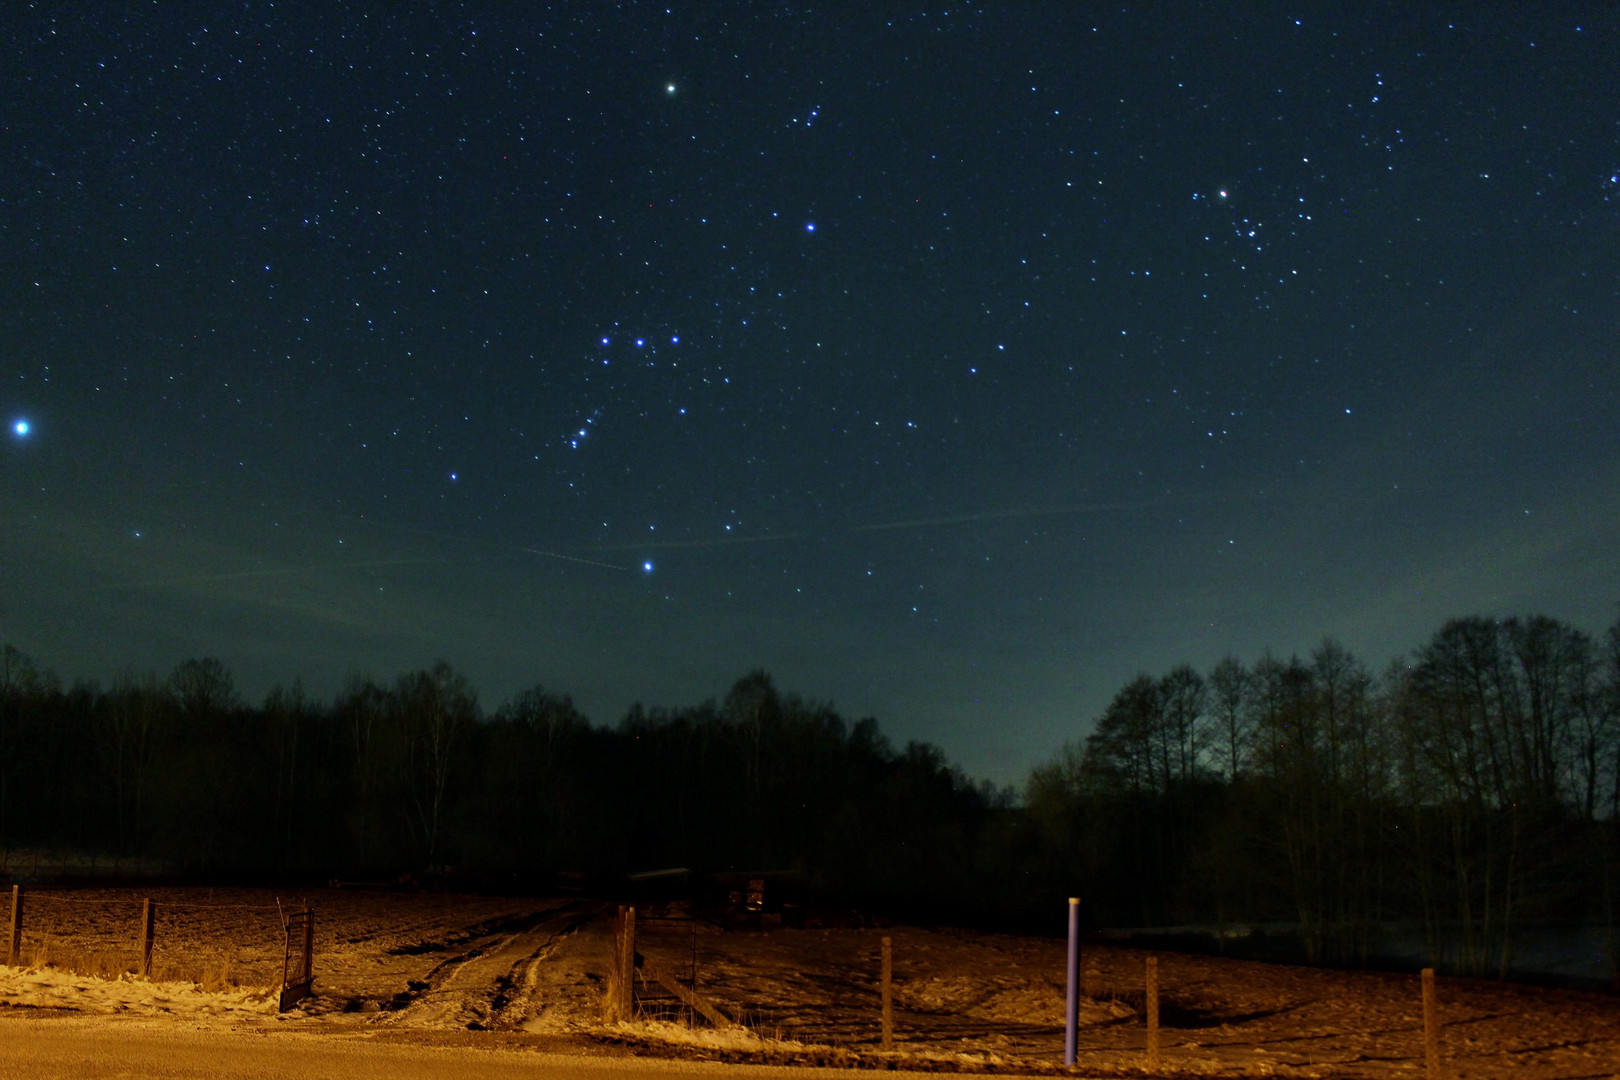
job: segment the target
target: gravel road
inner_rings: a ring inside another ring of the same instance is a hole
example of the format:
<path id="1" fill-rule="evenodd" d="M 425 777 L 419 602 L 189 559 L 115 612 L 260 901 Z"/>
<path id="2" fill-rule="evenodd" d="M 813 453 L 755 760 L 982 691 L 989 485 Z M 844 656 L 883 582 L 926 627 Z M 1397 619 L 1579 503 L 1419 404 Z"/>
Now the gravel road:
<path id="1" fill-rule="evenodd" d="M 0 1019 L 0 1076 L 47 1080 L 160 1077 L 172 1080 L 475 1080 L 603 1080 L 612 1076 L 637 1080 L 685 1080 L 723 1076 L 733 1080 L 770 1080 L 796 1078 L 827 1080 L 840 1071 L 767 1066 L 742 1066 L 615 1056 L 591 1056 L 415 1044 L 362 1037 L 158 1030 L 126 1024 L 59 1018 Z M 922 1077 L 923 1073 L 892 1073 Z"/>

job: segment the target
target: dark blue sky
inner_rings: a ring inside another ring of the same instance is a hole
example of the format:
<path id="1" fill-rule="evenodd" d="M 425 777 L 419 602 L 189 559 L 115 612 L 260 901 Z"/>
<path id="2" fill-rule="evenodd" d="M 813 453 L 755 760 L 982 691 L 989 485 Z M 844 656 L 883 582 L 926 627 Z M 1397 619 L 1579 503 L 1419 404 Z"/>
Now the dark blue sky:
<path id="1" fill-rule="evenodd" d="M 1135 671 L 1308 649 L 1333 634 L 1378 668 L 1456 615 L 1542 612 L 1599 630 L 1620 601 L 1620 324 L 1620 19 L 1613 8 L 1298 6 L 1243 12 L 1228 5 L 850 4 L 385 5 L 252 3 L 216 6 L 12 5 L 1 24 L 0 338 L 0 636 L 68 677 L 167 669 L 190 655 L 219 655 L 250 699 L 298 676 L 317 695 L 444 657 L 469 673 L 489 706 L 538 681 L 610 724 L 632 703 L 690 705 L 762 666 L 784 687 L 941 746 L 971 772 L 1011 781 L 1085 725 Z"/>

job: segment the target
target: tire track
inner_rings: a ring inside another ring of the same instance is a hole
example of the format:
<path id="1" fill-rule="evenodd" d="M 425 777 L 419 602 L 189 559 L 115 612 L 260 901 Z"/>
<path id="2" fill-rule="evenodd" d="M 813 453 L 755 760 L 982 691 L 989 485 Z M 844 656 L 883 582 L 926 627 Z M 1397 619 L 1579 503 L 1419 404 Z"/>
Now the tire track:
<path id="1" fill-rule="evenodd" d="M 407 999 L 382 1022 L 392 1025 L 480 1030 L 516 1027 L 529 1017 L 541 966 L 561 939 L 599 915 L 599 904 L 574 902 L 536 914 L 514 931 L 487 936 L 459 955 L 446 960 L 431 971 L 424 981 L 395 1000 Z"/>

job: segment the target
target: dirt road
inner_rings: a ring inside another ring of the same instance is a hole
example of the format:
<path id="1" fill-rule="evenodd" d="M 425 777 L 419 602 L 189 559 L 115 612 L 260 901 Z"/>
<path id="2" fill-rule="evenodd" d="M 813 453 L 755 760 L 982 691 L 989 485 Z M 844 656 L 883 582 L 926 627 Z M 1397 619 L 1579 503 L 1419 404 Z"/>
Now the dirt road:
<path id="1" fill-rule="evenodd" d="M 421 1045 L 368 1038 L 162 1029 L 68 1019 L 0 1019 L 0 1076 L 47 1080 L 82 1080 L 162 1077 L 171 1080 L 486 1080 L 606 1080 L 612 1076 L 638 1080 L 693 1080 L 723 1076 L 735 1080 L 797 1080 L 840 1075 L 829 1070 L 757 1066 L 733 1066 L 711 1063 Z M 889 1074 L 922 1077 L 921 1072 Z"/>
<path id="2" fill-rule="evenodd" d="M 544 963 L 564 937 L 597 916 L 600 905 L 573 903 L 524 917 L 475 942 L 468 949 L 441 962 L 407 994 L 396 999 L 398 1008 L 389 1019 L 392 1024 L 415 1027 L 452 1027 L 469 1030 L 513 1029 L 521 1026 L 534 1012 L 534 997 Z"/>

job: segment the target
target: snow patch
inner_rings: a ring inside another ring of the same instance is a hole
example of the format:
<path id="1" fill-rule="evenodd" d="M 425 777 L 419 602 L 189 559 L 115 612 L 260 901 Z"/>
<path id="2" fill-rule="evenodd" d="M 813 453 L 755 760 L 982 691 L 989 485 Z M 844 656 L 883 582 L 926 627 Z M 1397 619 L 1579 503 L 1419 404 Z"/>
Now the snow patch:
<path id="1" fill-rule="evenodd" d="M 275 995 L 260 988 L 240 988 L 217 992 L 205 991 L 188 982 L 155 982 L 128 976 L 115 979 L 101 979 L 44 968 L 22 968 L 0 967 L 0 1008 L 64 1010 L 85 1013 L 119 1013 L 137 1016 L 162 1016 L 235 1020 L 269 1017 L 275 1015 Z"/>

